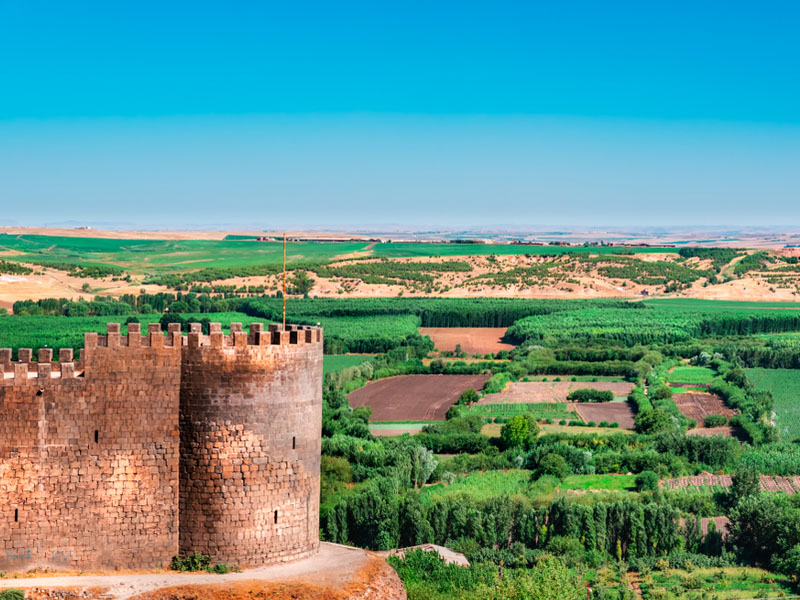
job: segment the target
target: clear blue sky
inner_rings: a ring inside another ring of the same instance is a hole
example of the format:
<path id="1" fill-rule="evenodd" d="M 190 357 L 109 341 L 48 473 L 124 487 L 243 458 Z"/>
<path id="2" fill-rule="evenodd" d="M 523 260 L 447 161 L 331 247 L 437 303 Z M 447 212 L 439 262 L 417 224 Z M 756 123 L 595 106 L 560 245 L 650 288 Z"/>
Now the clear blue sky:
<path id="1" fill-rule="evenodd" d="M 800 2 L 341 2 L 38 2 L 34 0 L 0 0 L 0 223 L 35 224 L 68 220 L 129 223 L 135 225 L 241 224 L 254 226 L 390 223 L 437 226 L 498 223 L 630 225 L 719 224 L 800 225 Z"/>

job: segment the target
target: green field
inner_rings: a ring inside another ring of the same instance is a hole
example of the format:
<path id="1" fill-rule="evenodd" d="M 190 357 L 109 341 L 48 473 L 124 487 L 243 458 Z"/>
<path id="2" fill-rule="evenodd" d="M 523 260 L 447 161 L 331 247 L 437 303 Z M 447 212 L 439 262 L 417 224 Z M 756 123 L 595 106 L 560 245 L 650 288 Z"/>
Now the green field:
<path id="1" fill-rule="evenodd" d="M 420 493 L 420 498 L 423 503 L 429 502 L 439 497 L 456 493 L 464 493 L 477 500 L 481 500 L 504 494 L 524 494 L 529 485 L 531 474 L 526 470 L 512 469 L 504 471 L 489 471 L 473 472 L 458 478 L 449 485 L 440 483 L 424 487 Z"/>
<path id="2" fill-rule="evenodd" d="M 783 435 L 789 439 L 800 437 L 800 370 L 788 369 L 775 369 L 751 368 L 746 370 L 747 375 L 751 382 L 760 390 L 765 390 L 771 392 L 775 400 L 774 407 L 779 428 Z"/>
<path id="3" fill-rule="evenodd" d="M 0 257 L 4 251 L 13 251 L 18 254 L 3 256 L 7 260 L 40 262 L 58 262 L 85 265 L 111 265 L 121 267 L 133 273 L 174 273 L 204 268 L 238 267 L 271 264 L 278 265 L 282 263 L 283 244 L 279 242 L 192 240 L 127 240 L 92 238 L 0 234 Z M 340 255 L 361 251 L 369 245 L 365 242 L 292 242 L 287 247 L 287 263 L 328 261 Z"/>
<path id="4" fill-rule="evenodd" d="M 324 370 L 324 374 L 335 372 L 350 367 L 357 366 L 374 357 L 374 355 L 325 355 L 323 360 Z"/>
<path id="5" fill-rule="evenodd" d="M 711 598 L 721 600 L 730 600 L 766 598 L 797 597 L 789 577 L 755 568 L 738 567 L 726 568 L 695 568 L 690 571 L 686 570 L 671 569 L 662 571 L 654 571 L 643 577 L 640 583 L 643 599 L 675 600 L 686 598 Z"/>
<path id="6" fill-rule="evenodd" d="M 175 273 L 205 268 L 243 267 L 270 264 L 279 265 L 282 261 L 283 244 L 279 242 L 260 242 L 247 239 L 203 240 L 134 240 L 57 236 L 0 234 L 0 256 L 7 260 L 74 264 L 79 265 L 110 265 L 120 267 L 135 274 L 154 273 Z M 326 262 L 343 255 L 366 251 L 369 256 L 390 258 L 483 255 L 517 255 L 521 254 L 556 255 L 572 252 L 604 254 L 651 252 L 674 252 L 674 249 L 664 248 L 633 249 L 597 247 L 528 246 L 504 244 L 387 243 L 380 243 L 368 250 L 369 242 L 332 242 L 302 241 L 287 244 L 287 261 L 291 263 Z"/>
<path id="7" fill-rule="evenodd" d="M 707 312 L 726 311 L 748 309 L 793 309 L 800 310 L 800 302 L 767 302 L 745 301 L 710 300 L 690 298 L 682 298 L 674 297 L 672 298 L 656 298 L 644 300 L 644 304 L 658 309 L 693 310 Z"/>
<path id="8" fill-rule="evenodd" d="M 716 376 L 716 372 L 712 369 L 704 367 L 690 366 L 680 366 L 673 369 L 667 376 L 668 381 L 677 383 L 698 384 L 704 384 L 708 383 Z"/>
<path id="9" fill-rule="evenodd" d="M 602 475 L 571 475 L 565 478 L 558 487 L 564 490 L 578 490 L 631 491 L 635 489 L 635 475 L 622 475 L 604 474 Z"/>
<path id="10" fill-rule="evenodd" d="M 449 485 L 440 483 L 424 487 L 419 496 L 424 503 L 445 495 L 461 493 L 468 495 L 475 499 L 480 500 L 504 494 L 514 495 L 519 494 L 527 495 L 533 498 L 551 494 L 556 491 L 602 491 L 625 492 L 634 490 L 635 475 L 571 475 L 560 481 L 551 477 L 546 477 L 535 483 L 531 483 L 531 472 L 527 470 L 510 469 L 502 471 L 485 471 L 473 472 L 458 478 Z"/>

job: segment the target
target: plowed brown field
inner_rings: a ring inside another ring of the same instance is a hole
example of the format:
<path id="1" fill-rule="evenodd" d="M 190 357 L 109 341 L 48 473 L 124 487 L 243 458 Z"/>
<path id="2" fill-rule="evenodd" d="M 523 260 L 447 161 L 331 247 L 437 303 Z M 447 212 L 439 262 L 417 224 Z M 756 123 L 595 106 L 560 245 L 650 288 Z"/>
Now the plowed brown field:
<path id="1" fill-rule="evenodd" d="M 467 388 L 480 390 L 488 379 L 487 375 L 407 375 L 381 379 L 356 390 L 349 395 L 350 407 L 369 406 L 373 410 L 371 421 L 398 421 L 403 420 L 426 421 L 444 420 L 447 411 Z"/>
<path id="2" fill-rule="evenodd" d="M 456 345 L 461 344 L 462 350 L 470 356 L 477 354 L 496 353 L 502 350 L 511 350 L 515 346 L 500 341 L 506 332 L 506 328 L 420 328 L 420 334 L 430 336 L 438 350 L 455 351 Z"/>
<path id="3" fill-rule="evenodd" d="M 605 391 L 612 391 L 616 397 L 626 397 L 634 387 L 634 383 L 624 382 L 573 382 L 569 381 L 553 382 L 511 382 L 504 391 L 493 394 L 488 394 L 478 402 L 482 404 L 492 404 L 501 403 L 505 404 L 524 403 L 566 402 L 568 394 L 574 390 L 587 388 Z"/>
<path id="4" fill-rule="evenodd" d="M 598 423 L 605 421 L 610 423 L 617 422 L 620 428 L 633 430 L 634 426 L 634 412 L 629 402 L 603 402 L 601 403 L 574 403 L 572 405 L 584 421 L 588 422 L 591 421 Z"/>
<path id="5" fill-rule="evenodd" d="M 696 392 L 694 393 L 682 393 L 674 394 L 673 399 L 679 410 L 686 416 L 697 421 L 699 425 L 704 425 L 704 420 L 706 416 L 713 414 L 719 414 L 730 418 L 736 414 L 733 410 L 727 407 L 719 396 L 713 394 Z"/>

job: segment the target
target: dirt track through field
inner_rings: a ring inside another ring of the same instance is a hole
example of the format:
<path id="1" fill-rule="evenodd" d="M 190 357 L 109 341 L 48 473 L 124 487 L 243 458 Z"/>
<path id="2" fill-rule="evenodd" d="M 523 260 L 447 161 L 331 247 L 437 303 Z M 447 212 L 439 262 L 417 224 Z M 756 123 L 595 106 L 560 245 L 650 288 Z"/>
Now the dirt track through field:
<path id="1" fill-rule="evenodd" d="M 503 350 L 511 350 L 515 346 L 500 341 L 506 332 L 506 328 L 420 328 L 420 334 L 430 336 L 439 351 L 454 351 L 457 345 L 461 344 L 461 350 L 471 356 L 477 353 L 483 355 L 490 353 L 496 353 Z"/>
<path id="2" fill-rule="evenodd" d="M 488 394 L 480 400 L 478 404 L 492 404 L 501 403 L 505 404 L 530 403 L 566 402 L 568 394 L 574 390 L 587 388 L 604 391 L 612 391 L 615 397 L 626 397 L 632 390 L 635 384 L 627 382 L 609 382 L 605 381 L 593 382 L 574 382 L 570 381 L 552 382 L 538 382 L 510 382 L 504 391 L 493 394 Z"/>
<path id="3" fill-rule="evenodd" d="M 480 390 L 489 377 L 485 375 L 403 375 L 378 380 L 352 392 L 349 397 L 351 407 L 369 406 L 373 411 L 371 421 L 427 421 L 444 420 L 448 409 L 455 403 L 463 392 L 469 388 Z"/>

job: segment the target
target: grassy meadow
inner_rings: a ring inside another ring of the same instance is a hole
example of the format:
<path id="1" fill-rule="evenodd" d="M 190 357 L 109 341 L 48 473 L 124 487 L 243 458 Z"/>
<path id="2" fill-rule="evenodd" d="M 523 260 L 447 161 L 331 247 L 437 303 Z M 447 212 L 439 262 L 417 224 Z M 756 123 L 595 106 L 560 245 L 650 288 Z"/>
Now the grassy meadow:
<path id="1" fill-rule="evenodd" d="M 774 398 L 774 407 L 776 414 L 776 420 L 782 434 L 789 439 L 800 438 L 800 371 L 792 369 L 774 369 L 752 368 L 746 370 L 748 378 L 760 390 L 765 390 L 771 392 Z"/>
<path id="2" fill-rule="evenodd" d="M 669 382 L 692 384 L 707 384 L 716 376 L 716 372 L 712 369 L 706 367 L 690 366 L 680 366 L 674 368 L 668 375 Z"/>

